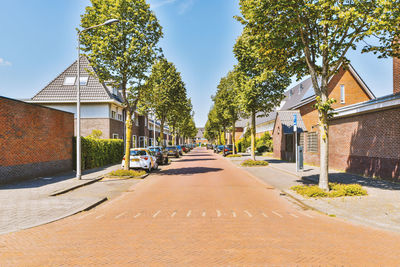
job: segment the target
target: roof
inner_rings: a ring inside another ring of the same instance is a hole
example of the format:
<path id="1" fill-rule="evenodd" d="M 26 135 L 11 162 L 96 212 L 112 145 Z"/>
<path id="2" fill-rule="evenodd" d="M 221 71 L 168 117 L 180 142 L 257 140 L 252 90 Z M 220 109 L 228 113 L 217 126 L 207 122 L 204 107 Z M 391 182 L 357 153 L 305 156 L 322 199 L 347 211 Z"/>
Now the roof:
<path id="1" fill-rule="evenodd" d="M 277 115 L 280 119 L 280 121 L 282 125 L 282 132 L 286 134 L 289 134 L 294 132 L 293 125 L 294 127 L 294 115 L 298 116 L 297 117 L 297 132 L 303 132 L 307 131 L 307 130 L 301 116 L 299 111 L 298 110 L 295 110 L 291 111 L 279 111 Z"/>
<path id="2" fill-rule="evenodd" d="M 364 113 L 375 112 L 379 110 L 392 108 L 400 106 L 400 93 L 392 94 L 381 97 L 367 101 L 339 108 L 334 110 L 335 114 L 334 113 L 334 118 L 339 118 L 347 116 L 352 116 L 359 115 Z"/>
<path id="3" fill-rule="evenodd" d="M 119 93 L 117 95 L 113 94 L 112 89 L 108 87 L 103 83 L 100 82 L 98 77 L 95 74 L 95 70 L 90 64 L 86 56 L 80 56 L 80 77 L 89 77 L 88 80 L 87 85 L 80 85 L 81 102 L 103 102 L 116 101 L 122 104 L 122 99 Z M 75 102 L 77 96 L 76 85 L 64 85 L 65 78 L 70 76 L 77 77 L 77 60 L 73 63 L 52 81 L 34 96 L 32 98 L 29 102 L 40 102 L 44 103 L 49 102 Z"/>
<path id="4" fill-rule="evenodd" d="M 205 128 L 197 128 L 198 131 L 195 138 L 199 138 L 202 139 L 204 138 L 204 134 Z"/>

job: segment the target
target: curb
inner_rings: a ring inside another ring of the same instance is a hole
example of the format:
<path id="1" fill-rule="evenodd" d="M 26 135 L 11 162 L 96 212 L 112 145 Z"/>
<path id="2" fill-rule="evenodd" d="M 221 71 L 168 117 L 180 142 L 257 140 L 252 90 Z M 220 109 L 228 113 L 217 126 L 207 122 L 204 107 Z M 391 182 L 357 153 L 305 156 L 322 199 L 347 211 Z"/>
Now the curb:
<path id="1" fill-rule="evenodd" d="M 99 205 L 108 200 L 108 199 L 109 198 L 105 197 L 96 202 L 86 208 L 71 215 L 71 216 L 81 212 L 84 211 L 88 211 L 94 208 Z"/>
<path id="2" fill-rule="evenodd" d="M 49 196 L 57 196 L 63 194 L 64 194 L 71 191 L 84 186 L 94 183 L 103 179 L 103 176 L 101 176 L 99 177 L 94 179 L 83 183 L 78 185 L 73 186 L 69 188 L 56 191 L 50 194 Z"/>

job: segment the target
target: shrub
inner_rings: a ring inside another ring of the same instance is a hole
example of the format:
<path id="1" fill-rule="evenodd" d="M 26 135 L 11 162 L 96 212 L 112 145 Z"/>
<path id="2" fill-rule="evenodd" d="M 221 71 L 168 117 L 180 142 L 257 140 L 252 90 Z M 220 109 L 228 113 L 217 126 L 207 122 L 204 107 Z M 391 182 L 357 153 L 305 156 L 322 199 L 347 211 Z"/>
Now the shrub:
<path id="1" fill-rule="evenodd" d="M 229 158 L 242 157 L 242 155 L 238 154 L 231 154 L 229 155 L 225 156 Z"/>
<path id="2" fill-rule="evenodd" d="M 361 185 L 355 184 L 347 184 L 329 183 L 329 187 L 330 191 L 326 192 L 320 188 L 316 185 L 300 185 L 291 187 L 292 190 L 303 196 L 308 197 L 332 197 L 355 196 L 360 196 L 367 195 L 367 190 L 363 189 Z"/>
<path id="3" fill-rule="evenodd" d="M 99 167 L 110 164 L 119 163 L 122 161 L 124 149 L 124 145 L 123 140 L 117 139 L 96 139 L 88 137 L 81 137 L 81 148 L 82 154 L 81 163 L 82 169 L 89 169 Z M 76 169 L 76 138 L 74 137 L 73 155 L 74 163 Z"/>
<path id="4" fill-rule="evenodd" d="M 134 177 L 138 177 L 146 174 L 146 172 L 144 171 L 126 170 L 117 170 L 112 172 L 111 172 L 107 175 L 109 176 L 126 177 L 130 177 L 128 178 Z"/>
<path id="5" fill-rule="evenodd" d="M 268 162 L 266 161 L 260 161 L 249 159 L 244 161 L 240 164 L 243 166 L 249 167 L 254 166 L 267 166 L 268 164 Z"/>

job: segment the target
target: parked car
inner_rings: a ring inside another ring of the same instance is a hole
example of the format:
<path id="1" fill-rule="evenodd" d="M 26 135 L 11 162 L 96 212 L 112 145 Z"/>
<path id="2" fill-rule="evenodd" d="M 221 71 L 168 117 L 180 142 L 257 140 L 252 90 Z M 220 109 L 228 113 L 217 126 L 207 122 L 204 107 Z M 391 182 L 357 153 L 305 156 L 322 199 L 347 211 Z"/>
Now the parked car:
<path id="1" fill-rule="evenodd" d="M 142 169 L 147 170 L 145 171 L 149 172 L 154 169 L 158 169 L 158 165 L 157 160 L 153 153 L 150 150 L 142 148 L 135 148 L 130 150 L 130 153 L 129 168 Z M 126 166 L 125 165 L 125 156 L 122 161 L 122 167 Z"/>
<path id="2" fill-rule="evenodd" d="M 155 156 L 159 165 L 168 164 L 168 152 L 164 149 L 161 147 L 158 146 L 154 147 L 148 147 L 149 150 L 154 153 Z"/>
<path id="3" fill-rule="evenodd" d="M 212 149 L 213 149 L 213 145 L 211 144 L 207 144 L 206 146 L 207 150 Z"/>
<path id="4" fill-rule="evenodd" d="M 166 149 L 168 157 L 174 157 L 179 158 L 180 154 L 179 155 L 179 151 L 176 146 L 170 146 L 166 147 Z"/>
<path id="5" fill-rule="evenodd" d="M 179 145 L 176 146 L 179 152 L 179 155 L 183 156 L 183 150 L 181 146 Z"/>
<path id="6" fill-rule="evenodd" d="M 223 155 L 224 157 L 228 155 L 233 154 L 233 145 L 225 145 L 223 151 Z M 236 152 L 236 149 L 235 150 Z"/>
<path id="7" fill-rule="evenodd" d="M 215 153 L 219 153 L 223 151 L 224 147 L 224 145 L 219 145 L 215 147 L 214 152 Z"/>
<path id="8" fill-rule="evenodd" d="M 183 152 L 188 153 L 190 151 L 188 147 L 185 146 L 187 145 L 182 145 L 181 147 Z"/>

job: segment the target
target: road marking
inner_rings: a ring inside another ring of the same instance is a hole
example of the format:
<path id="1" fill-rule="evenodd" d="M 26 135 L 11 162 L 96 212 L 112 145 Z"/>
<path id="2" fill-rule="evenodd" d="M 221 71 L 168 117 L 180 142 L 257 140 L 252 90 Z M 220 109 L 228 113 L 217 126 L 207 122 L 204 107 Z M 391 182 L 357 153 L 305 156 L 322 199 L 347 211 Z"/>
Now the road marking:
<path id="1" fill-rule="evenodd" d="M 243 211 L 250 217 L 252 217 L 252 214 L 246 210 Z"/>
<path id="2" fill-rule="evenodd" d="M 202 213 L 202 217 L 205 217 L 206 216 L 206 212 L 204 210 Z"/>
<path id="3" fill-rule="evenodd" d="M 280 214 L 274 211 L 271 212 L 278 216 L 282 218 L 283 216 Z"/>
<path id="4" fill-rule="evenodd" d="M 314 218 L 314 217 L 306 213 L 301 212 L 301 214 L 310 218 Z"/>
<path id="5" fill-rule="evenodd" d="M 94 219 L 98 219 L 104 216 L 104 214 L 98 216 Z"/>
<path id="6" fill-rule="evenodd" d="M 153 218 L 156 218 L 157 216 L 161 211 L 162 210 L 157 211 L 153 216 Z"/>
<path id="7" fill-rule="evenodd" d="M 268 216 L 264 213 L 261 214 L 266 218 L 268 218 Z"/>
<path id="8" fill-rule="evenodd" d="M 291 213 L 290 215 L 293 217 L 298 218 L 300 218 L 296 215 Z"/>
<path id="9" fill-rule="evenodd" d="M 176 215 L 177 211 L 174 211 L 171 215 L 171 217 L 174 217 Z"/>
<path id="10" fill-rule="evenodd" d="M 141 214 L 142 213 L 138 213 L 133 217 L 135 218 L 139 217 Z"/>
<path id="11" fill-rule="evenodd" d="M 189 210 L 186 216 L 189 217 L 190 217 L 191 213 L 191 210 Z"/>
<path id="12" fill-rule="evenodd" d="M 217 214 L 217 217 L 220 217 L 221 216 L 221 212 L 218 210 L 216 210 Z"/>
<path id="13" fill-rule="evenodd" d="M 117 219 L 125 215 L 127 213 L 125 212 L 124 212 L 120 214 L 116 216 L 115 215 L 115 219 Z"/>
<path id="14" fill-rule="evenodd" d="M 236 214 L 233 210 L 232 212 L 232 216 L 235 218 L 236 218 Z"/>

